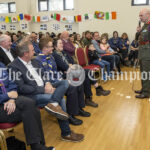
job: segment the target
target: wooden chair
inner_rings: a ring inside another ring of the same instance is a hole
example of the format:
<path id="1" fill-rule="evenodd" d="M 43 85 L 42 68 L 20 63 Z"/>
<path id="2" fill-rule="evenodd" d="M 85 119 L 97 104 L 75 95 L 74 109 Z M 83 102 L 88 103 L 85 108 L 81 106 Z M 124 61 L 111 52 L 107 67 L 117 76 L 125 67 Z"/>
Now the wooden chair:
<path id="1" fill-rule="evenodd" d="M 87 64 L 85 53 L 83 48 L 77 48 L 75 51 L 75 55 L 77 59 L 77 63 L 85 69 L 90 69 L 88 70 L 95 72 L 93 73 L 98 72 L 99 74 L 99 78 L 100 76 L 100 66 L 99 65 L 89 64 L 91 65 Z"/>

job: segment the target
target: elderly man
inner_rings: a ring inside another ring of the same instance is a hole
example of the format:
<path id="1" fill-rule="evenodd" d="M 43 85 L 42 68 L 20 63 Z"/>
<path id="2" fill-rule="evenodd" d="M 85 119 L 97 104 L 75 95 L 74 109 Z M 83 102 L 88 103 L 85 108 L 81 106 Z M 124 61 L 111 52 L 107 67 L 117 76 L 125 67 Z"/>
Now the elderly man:
<path id="1" fill-rule="evenodd" d="M 25 41 L 23 40 L 18 46 L 17 53 L 19 57 L 8 66 L 12 69 L 12 74 L 20 72 L 21 74 L 18 80 L 15 75 L 15 81 L 18 86 L 19 92 L 21 94 L 30 97 L 35 100 L 37 105 L 40 106 L 45 106 L 46 110 L 54 115 L 58 118 L 58 122 L 60 126 L 62 133 L 62 139 L 64 140 L 78 142 L 83 140 L 84 136 L 81 134 L 77 134 L 70 130 L 69 123 L 67 119 L 68 119 L 68 115 L 66 112 L 66 104 L 64 99 L 63 98 L 64 94 L 68 88 L 69 87 L 62 84 L 55 89 L 49 81 L 48 79 L 43 79 L 47 77 L 45 75 L 44 77 L 44 72 L 37 60 L 32 60 L 34 53 L 34 49 L 32 43 L 29 41 Z"/>
<path id="2" fill-rule="evenodd" d="M 11 47 L 12 42 L 11 44 L 11 39 L 8 35 L 4 35 L 4 34 L 0 36 L 0 61 L 6 65 L 7 65 L 11 62 L 13 61 L 16 56 L 14 52 L 15 51 L 13 51 L 10 49 Z"/>
<path id="3" fill-rule="evenodd" d="M 144 25 L 141 29 L 140 25 L 138 28 L 137 26 L 137 30 L 139 33 L 139 39 L 138 37 L 139 43 L 139 57 L 140 65 L 141 77 L 142 89 L 140 91 L 136 91 L 134 92 L 140 94 L 135 97 L 141 99 L 150 97 L 150 65 L 150 10 L 145 8 L 141 10 L 139 14 L 140 21 L 144 23 Z"/>

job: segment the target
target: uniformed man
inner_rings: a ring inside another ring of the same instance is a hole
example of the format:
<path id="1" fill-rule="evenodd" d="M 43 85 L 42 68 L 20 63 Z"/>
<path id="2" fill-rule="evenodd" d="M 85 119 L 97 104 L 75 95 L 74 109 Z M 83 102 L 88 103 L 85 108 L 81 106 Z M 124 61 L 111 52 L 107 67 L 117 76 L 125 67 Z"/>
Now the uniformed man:
<path id="1" fill-rule="evenodd" d="M 140 65 L 141 77 L 142 89 L 140 91 L 136 91 L 134 92 L 140 94 L 135 97 L 141 99 L 150 97 L 150 10 L 149 10 L 145 8 L 141 10 L 139 14 L 140 21 L 144 23 L 144 25 L 141 29 L 141 27 L 136 28 L 139 33 L 139 39 L 138 37 L 139 43 L 139 56 Z"/>

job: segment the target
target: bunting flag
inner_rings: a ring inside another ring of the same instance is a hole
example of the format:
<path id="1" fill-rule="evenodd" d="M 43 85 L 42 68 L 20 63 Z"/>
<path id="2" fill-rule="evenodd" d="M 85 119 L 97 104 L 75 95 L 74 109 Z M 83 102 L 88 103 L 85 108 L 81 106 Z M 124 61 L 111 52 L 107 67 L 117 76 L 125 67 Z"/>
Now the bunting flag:
<path id="1" fill-rule="evenodd" d="M 115 20 L 117 19 L 117 15 L 116 12 L 111 12 L 112 14 L 112 19 Z"/>
<path id="2" fill-rule="evenodd" d="M 95 14 L 97 16 L 94 16 L 98 19 L 104 20 L 104 12 L 96 11 Z"/>
<path id="3" fill-rule="evenodd" d="M 106 20 L 109 20 L 109 12 L 106 12 L 105 15 Z"/>
<path id="4" fill-rule="evenodd" d="M 33 22 L 37 22 L 37 17 L 33 16 L 32 19 Z"/>
<path id="5" fill-rule="evenodd" d="M 85 16 L 85 20 L 88 20 L 89 18 L 88 14 L 83 15 Z"/>
<path id="6" fill-rule="evenodd" d="M 25 21 L 26 20 L 28 20 L 28 15 L 26 13 L 24 16 Z"/>
<path id="7" fill-rule="evenodd" d="M 63 16 L 62 14 L 61 19 L 62 22 L 67 22 L 67 16 Z"/>
<path id="8" fill-rule="evenodd" d="M 59 15 L 61 14 L 57 14 L 55 13 L 53 18 L 58 21 L 60 21 L 61 16 Z"/>
<path id="9" fill-rule="evenodd" d="M 11 17 L 7 17 L 9 18 L 9 23 L 11 23 L 12 22 Z"/>
<path id="10" fill-rule="evenodd" d="M 41 18 L 41 22 L 45 22 L 49 21 L 49 17 L 47 16 L 42 16 Z"/>
<path id="11" fill-rule="evenodd" d="M 19 13 L 20 20 L 24 20 L 22 19 L 24 18 L 22 12 L 20 15 Z"/>
<path id="12" fill-rule="evenodd" d="M 17 17 L 13 17 L 12 20 L 13 23 L 16 23 L 17 21 Z"/>
<path id="13" fill-rule="evenodd" d="M 5 22 L 8 23 L 9 23 L 9 17 L 7 15 L 5 18 Z"/>
<path id="14" fill-rule="evenodd" d="M 78 15 L 77 17 L 79 23 L 80 21 L 81 23 L 82 19 L 81 15 Z"/>
<path id="15" fill-rule="evenodd" d="M 40 16 L 37 16 L 37 22 L 40 22 Z"/>
<path id="16" fill-rule="evenodd" d="M 18 22 L 20 22 L 20 16 L 19 15 L 17 16 Z"/>

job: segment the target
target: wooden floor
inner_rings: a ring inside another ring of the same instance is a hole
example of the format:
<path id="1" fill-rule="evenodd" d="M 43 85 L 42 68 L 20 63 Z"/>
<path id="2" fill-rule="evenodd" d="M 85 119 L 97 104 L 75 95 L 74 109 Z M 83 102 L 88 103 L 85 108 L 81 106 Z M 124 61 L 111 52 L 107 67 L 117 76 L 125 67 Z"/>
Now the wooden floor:
<path id="1" fill-rule="evenodd" d="M 85 134 L 85 140 L 79 143 L 75 143 L 65 142 L 61 140 L 60 135 L 60 130 L 57 123 L 56 119 L 51 116 L 43 110 L 41 111 L 42 117 L 42 121 L 47 145 L 51 145 L 55 146 L 56 150 L 150 150 L 150 104 L 149 99 L 141 100 L 135 99 L 135 95 L 132 89 L 132 83 L 128 81 L 122 80 L 116 81 L 110 81 L 104 84 L 103 83 L 103 88 L 111 90 L 111 95 L 106 97 L 102 96 L 99 97 L 95 96 L 95 90 L 93 89 L 94 94 L 93 99 L 99 104 L 99 108 L 86 107 L 85 110 L 91 112 L 91 117 L 87 118 L 79 117 L 78 118 L 82 119 L 84 123 L 80 126 L 71 126 L 71 129 L 77 132 Z M 20 139 L 22 133 L 23 135 L 22 125 L 16 128 L 16 132 L 20 134 Z M 140 81 L 134 81 L 134 89 L 140 89 Z M 123 68 L 131 72 L 134 69 L 128 68 Z"/>

